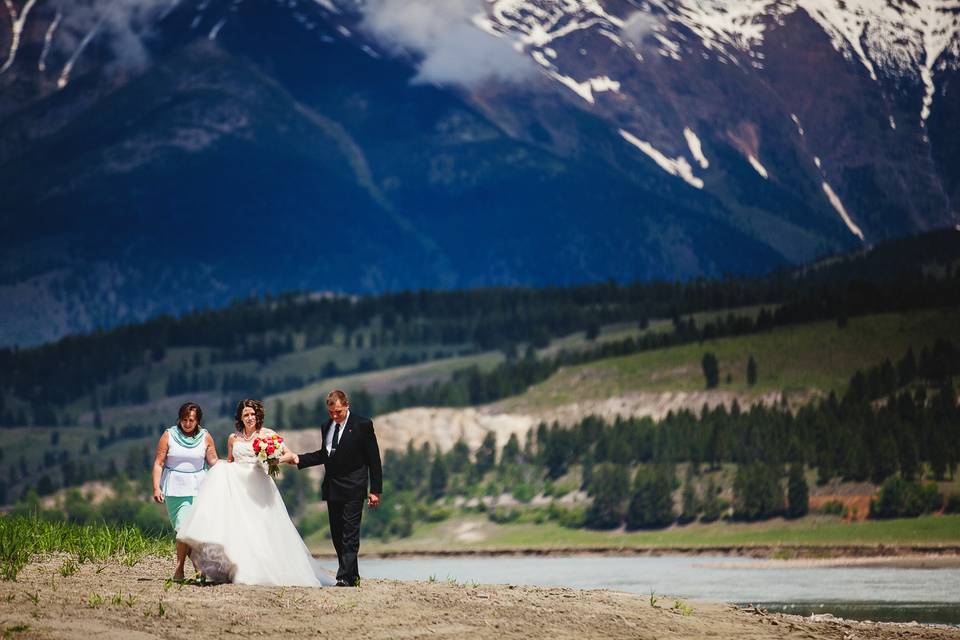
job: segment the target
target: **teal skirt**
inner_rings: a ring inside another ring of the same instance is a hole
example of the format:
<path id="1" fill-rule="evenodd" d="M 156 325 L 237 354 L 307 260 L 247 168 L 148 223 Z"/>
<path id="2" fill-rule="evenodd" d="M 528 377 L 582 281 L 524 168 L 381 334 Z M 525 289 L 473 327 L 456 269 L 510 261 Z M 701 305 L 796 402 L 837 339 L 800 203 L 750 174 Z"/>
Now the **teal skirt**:
<path id="1" fill-rule="evenodd" d="M 171 523 L 174 529 L 178 531 L 181 525 L 191 510 L 195 496 L 165 496 L 164 500 Z"/>

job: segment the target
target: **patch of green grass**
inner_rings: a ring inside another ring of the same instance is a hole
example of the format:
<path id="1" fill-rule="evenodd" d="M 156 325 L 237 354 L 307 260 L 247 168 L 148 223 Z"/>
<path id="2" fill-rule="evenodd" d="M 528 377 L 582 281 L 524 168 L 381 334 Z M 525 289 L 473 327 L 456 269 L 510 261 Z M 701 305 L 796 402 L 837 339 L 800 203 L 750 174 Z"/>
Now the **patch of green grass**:
<path id="1" fill-rule="evenodd" d="M 672 609 L 678 612 L 684 616 L 690 616 L 693 612 L 693 608 L 689 604 L 682 600 L 678 599 L 674 603 Z"/>
<path id="2" fill-rule="evenodd" d="M 146 535 L 139 529 L 132 526 L 119 526 L 102 524 L 82 525 L 59 521 L 51 521 L 36 517 L 17 517 L 0 517 L 0 579 L 15 580 L 19 572 L 29 561 L 32 556 L 61 552 L 73 555 L 78 564 L 90 561 L 101 561 L 111 558 L 119 558 L 129 564 L 147 555 L 169 556 L 174 549 L 170 538 Z"/>
<path id="3" fill-rule="evenodd" d="M 78 565 L 73 557 L 64 559 L 59 570 L 60 575 L 63 577 L 68 577 L 75 574 L 78 569 Z"/>
<path id="4" fill-rule="evenodd" d="M 2 637 L 4 640 L 12 637 L 17 634 L 26 632 L 30 630 L 30 626 L 26 624 L 17 624 L 9 627 L 4 627 L 2 630 Z"/>

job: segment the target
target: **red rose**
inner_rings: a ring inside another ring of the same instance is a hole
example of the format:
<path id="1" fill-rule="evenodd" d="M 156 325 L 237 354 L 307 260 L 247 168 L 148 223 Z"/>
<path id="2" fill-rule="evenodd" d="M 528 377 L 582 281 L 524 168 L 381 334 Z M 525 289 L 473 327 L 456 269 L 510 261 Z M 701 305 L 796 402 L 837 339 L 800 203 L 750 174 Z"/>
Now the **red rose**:
<path id="1" fill-rule="evenodd" d="M 261 448 L 259 440 L 255 440 L 252 445 L 255 452 L 259 453 Z"/>
<path id="2" fill-rule="evenodd" d="M 272 455 L 275 451 L 275 447 L 272 445 L 268 445 L 266 450 L 268 455 Z"/>

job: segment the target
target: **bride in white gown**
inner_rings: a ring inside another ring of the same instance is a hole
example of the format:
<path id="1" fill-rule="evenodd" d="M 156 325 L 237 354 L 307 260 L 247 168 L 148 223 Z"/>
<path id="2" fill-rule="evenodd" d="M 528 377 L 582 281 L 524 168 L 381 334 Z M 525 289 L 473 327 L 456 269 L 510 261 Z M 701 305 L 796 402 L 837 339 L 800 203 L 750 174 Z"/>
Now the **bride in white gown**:
<path id="1" fill-rule="evenodd" d="M 238 405 L 236 419 L 238 431 L 230 436 L 228 443 L 228 464 L 218 464 L 209 469 L 194 501 L 192 510 L 178 532 L 177 539 L 191 546 L 191 560 L 208 579 L 219 582 L 274 586 L 332 586 L 336 582 L 312 557 L 290 518 L 274 481 L 268 475 L 254 453 L 252 443 L 258 437 L 264 437 L 275 433 L 263 427 L 264 410 L 261 402 L 254 400 L 244 400 Z"/>

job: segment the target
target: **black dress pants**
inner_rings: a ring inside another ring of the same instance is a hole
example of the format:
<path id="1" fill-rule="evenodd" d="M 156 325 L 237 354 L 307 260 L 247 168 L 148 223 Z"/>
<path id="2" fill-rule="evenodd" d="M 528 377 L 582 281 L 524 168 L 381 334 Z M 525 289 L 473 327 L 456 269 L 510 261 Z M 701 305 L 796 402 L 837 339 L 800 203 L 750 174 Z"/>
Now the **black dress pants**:
<path id="1" fill-rule="evenodd" d="M 337 581 L 343 581 L 352 586 L 359 580 L 358 555 L 360 544 L 360 529 L 364 499 L 356 499 L 345 501 L 327 501 L 329 523 L 332 540 L 337 553 L 339 566 L 337 576 Z"/>

